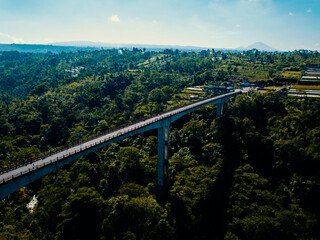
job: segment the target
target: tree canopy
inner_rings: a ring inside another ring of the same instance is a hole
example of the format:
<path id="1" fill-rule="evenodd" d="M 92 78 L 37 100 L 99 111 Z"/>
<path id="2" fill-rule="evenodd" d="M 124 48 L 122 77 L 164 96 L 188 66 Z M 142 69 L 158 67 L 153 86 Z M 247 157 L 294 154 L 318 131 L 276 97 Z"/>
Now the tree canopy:
<path id="1" fill-rule="evenodd" d="M 319 239 L 320 215 L 319 199 L 320 183 L 319 169 L 320 165 L 320 100 L 316 98 L 293 98 L 271 93 L 252 92 L 232 99 L 224 105 L 224 115 L 215 120 L 216 105 L 204 107 L 178 120 L 170 126 L 169 179 L 164 203 L 157 203 L 156 196 L 157 136 L 155 130 L 122 140 L 81 158 L 10 195 L 0 202 L 0 239 Z M 197 85 L 218 85 L 239 87 L 241 83 L 250 80 L 259 86 L 280 85 L 295 80 L 282 74 L 289 69 L 303 71 L 309 64 L 319 64 L 319 53 L 300 51 L 285 53 L 268 53 L 255 50 L 228 53 L 220 51 L 184 52 L 169 49 L 159 52 L 123 49 L 121 55 L 116 48 L 111 50 L 87 51 L 53 54 L 6 52 L 0 53 L 0 169 L 55 148 L 136 120 L 191 102 L 190 94 L 186 94 L 186 88 Z M 31 211 L 27 205 L 35 194 L 37 202 Z M 216 93 L 203 90 L 199 97 L 211 96 Z"/>

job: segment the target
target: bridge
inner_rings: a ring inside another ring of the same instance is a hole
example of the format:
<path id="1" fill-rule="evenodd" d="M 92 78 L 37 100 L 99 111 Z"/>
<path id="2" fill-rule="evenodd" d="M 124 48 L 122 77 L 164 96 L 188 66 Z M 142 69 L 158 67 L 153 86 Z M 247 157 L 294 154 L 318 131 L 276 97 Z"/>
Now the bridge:
<path id="1" fill-rule="evenodd" d="M 61 167 L 89 153 L 106 146 L 112 143 L 137 134 L 156 129 L 158 129 L 158 149 L 157 172 L 157 176 L 158 194 L 161 195 L 168 177 L 169 141 L 169 127 L 172 122 L 197 109 L 208 105 L 217 104 L 216 118 L 221 116 L 224 102 L 242 92 L 240 89 L 236 91 L 203 100 L 175 109 L 163 113 L 117 129 L 113 131 L 85 140 L 58 150 L 38 158 L 13 167 L 0 172 L 0 200 L 7 196 L 7 195 Z"/>

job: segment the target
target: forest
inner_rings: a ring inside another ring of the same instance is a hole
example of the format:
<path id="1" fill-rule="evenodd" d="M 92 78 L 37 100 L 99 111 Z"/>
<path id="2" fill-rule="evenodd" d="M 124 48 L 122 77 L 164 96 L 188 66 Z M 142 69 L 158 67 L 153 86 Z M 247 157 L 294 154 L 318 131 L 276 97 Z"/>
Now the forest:
<path id="1" fill-rule="evenodd" d="M 59 169 L 12 194 L 0 201 L 0 239 L 226 239 L 230 240 L 243 239 L 320 239 L 320 150 L 320 99 L 290 97 L 272 92 L 251 92 L 234 97 L 225 104 L 222 117 L 216 119 L 214 105 L 201 108 L 170 125 L 169 179 L 164 203 L 156 202 L 157 131 L 151 131 L 122 140 L 81 158 Z M 288 71 L 304 72 L 307 66 L 320 65 L 320 53 L 311 51 L 277 52 L 271 53 L 254 50 L 239 52 L 226 52 L 211 50 L 196 52 L 186 52 L 169 49 L 157 52 L 135 48 L 53 53 L 25 53 L 14 51 L 0 51 L 0 168 L 4 168 L 58 147 L 139 119 L 147 117 L 193 101 L 185 91 L 188 87 L 220 85 L 240 88 L 242 83 L 249 82 L 259 87 L 294 84 L 298 78 L 287 75 Z M 38 200 L 33 209 L 27 206 L 34 196 Z M 203 93 L 203 97 L 218 94 L 209 91 Z"/>

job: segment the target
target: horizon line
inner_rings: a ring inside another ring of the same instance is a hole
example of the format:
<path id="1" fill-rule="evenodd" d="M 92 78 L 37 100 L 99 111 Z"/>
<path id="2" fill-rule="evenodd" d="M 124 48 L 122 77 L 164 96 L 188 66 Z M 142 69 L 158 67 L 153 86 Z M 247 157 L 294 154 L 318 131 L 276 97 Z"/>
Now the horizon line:
<path id="1" fill-rule="evenodd" d="M 94 48 L 107 47 L 116 47 L 112 45 L 131 45 L 129 46 L 134 48 L 135 44 L 137 47 L 141 47 L 146 46 L 145 48 L 149 48 L 147 47 L 148 45 L 150 49 L 152 47 L 150 46 L 158 47 L 161 49 L 167 49 L 164 47 L 173 47 L 174 50 L 175 49 L 180 49 L 178 48 L 174 48 L 175 47 L 183 47 L 181 48 L 192 50 L 193 48 L 206 50 L 214 49 L 225 50 L 242 51 L 246 51 L 256 49 L 260 51 L 271 52 L 291 52 L 295 51 L 306 50 L 315 52 L 319 52 L 318 50 L 304 49 L 305 48 L 290 50 L 281 50 L 275 49 L 266 44 L 262 42 L 256 42 L 246 47 L 240 46 L 236 48 L 226 47 L 221 47 L 217 48 L 213 47 L 195 46 L 190 45 L 168 44 L 162 44 L 140 43 L 120 43 L 100 42 L 81 40 L 77 40 L 79 41 L 67 41 L 47 43 L 13 43 L 15 42 L 9 43 L 1 43 L 0 41 L 0 45 L 37 45 L 46 46 L 69 47 L 76 47 L 83 48 L 90 47 Z M 257 43 L 261 43 L 275 50 L 271 51 L 261 50 L 254 48 L 246 49 L 250 46 Z M 77 43 L 75 42 L 82 43 L 90 43 L 94 45 L 78 45 L 80 46 L 74 45 L 57 45 L 55 44 L 60 44 Z M 106 45 L 104 46 L 98 46 L 93 44 L 97 44 Z M 120 46 L 116 48 L 121 48 L 122 46 Z M 108 46 L 108 44 L 109 44 L 113 46 Z M 241 48 L 246 48 L 244 49 Z"/>

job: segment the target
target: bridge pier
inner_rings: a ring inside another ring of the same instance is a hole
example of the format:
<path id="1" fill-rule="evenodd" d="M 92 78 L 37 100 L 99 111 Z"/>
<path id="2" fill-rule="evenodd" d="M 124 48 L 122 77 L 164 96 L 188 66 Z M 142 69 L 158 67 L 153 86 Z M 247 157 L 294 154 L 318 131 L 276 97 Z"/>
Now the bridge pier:
<path id="1" fill-rule="evenodd" d="M 168 178 L 169 156 L 169 124 L 166 125 L 159 128 L 158 129 L 158 154 L 157 171 L 157 175 L 158 199 L 161 203 L 164 199 L 165 189 L 167 185 Z"/>
<path id="2" fill-rule="evenodd" d="M 29 162 L 18 167 L 14 167 L 0 173 L 0 200 L 9 194 L 24 186 L 65 165 L 89 153 L 106 146 L 112 143 L 137 134 L 156 129 L 158 130 L 158 164 L 157 169 L 158 201 L 163 203 L 165 199 L 168 182 L 169 152 L 169 127 L 171 123 L 191 112 L 197 109 L 208 105 L 217 104 L 217 109 L 216 116 L 219 117 L 222 115 L 223 106 L 224 102 L 240 93 L 242 93 L 239 91 L 230 93 L 210 98 L 176 109 L 167 112 L 124 127 L 121 129 L 115 129 L 102 135 L 89 139 L 87 139 L 82 142 L 72 146 L 68 146 L 55 152 L 42 157 L 41 159 L 36 159 L 33 163 L 35 167 L 28 166 Z"/>
<path id="3" fill-rule="evenodd" d="M 217 105 L 216 118 L 217 118 L 221 117 L 223 110 L 223 106 L 224 102 L 220 103 L 217 103 Z"/>

